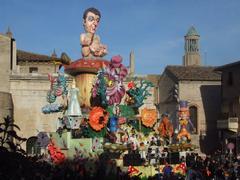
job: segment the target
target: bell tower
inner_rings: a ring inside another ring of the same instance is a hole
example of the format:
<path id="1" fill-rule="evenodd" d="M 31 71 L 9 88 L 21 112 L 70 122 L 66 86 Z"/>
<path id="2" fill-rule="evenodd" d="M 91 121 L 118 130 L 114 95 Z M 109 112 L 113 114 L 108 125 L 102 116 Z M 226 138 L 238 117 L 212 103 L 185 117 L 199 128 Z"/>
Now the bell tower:
<path id="1" fill-rule="evenodd" d="M 200 36 L 197 32 L 195 28 L 192 25 L 185 36 L 185 53 L 183 57 L 183 65 L 186 66 L 200 66 L 201 64 L 201 59 L 199 51 L 199 40 Z"/>

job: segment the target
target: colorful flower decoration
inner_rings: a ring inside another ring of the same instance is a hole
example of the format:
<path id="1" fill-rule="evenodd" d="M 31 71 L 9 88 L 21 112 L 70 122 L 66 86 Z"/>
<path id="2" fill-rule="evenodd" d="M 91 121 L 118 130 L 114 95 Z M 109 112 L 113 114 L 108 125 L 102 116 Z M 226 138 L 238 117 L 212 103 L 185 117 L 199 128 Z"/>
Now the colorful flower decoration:
<path id="1" fill-rule="evenodd" d="M 166 116 L 164 116 L 158 128 L 159 133 L 161 137 L 172 137 L 173 133 L 173 126 L 168 117 Z"/>
<path id="2" fill-rule="evenodd" d="M 102 108 L 100 107 L 92 107 L 94 108 L 90 111 L 89 116 L 89 123 L 92 128 L 97 131 L 99 131 L 106 126 L 107 122 L 108 122 L 109 114 L 109 113 Z"/>
<path id="3" fill-rule="evenodd" d="M 142 106 L 144 104 L 143 102 L 148 96 L 152 96 L 151 95 L 149 92 L 149 88 L 154 87 L 154 84 L 153 86 L 152 82 L 145 80 L 140 80 L 139 83 L 130 82 L 130 84 L 128 84 L 128 88 L 129 88 L 126 92 L 127 96 L 128 95 L 125 100 L 126 104 L 134 108 L 138 108 Z M 135 78 L 135 82 L 137 79 L 138 78 Z"/>
<path id="4" fill-rule="evenodd" d="M 97 80 L 94 85 L 92 91 L 92 97 L 94 98 L 98 96 L 100 96 L 103 104 L 106 103 L 107 105 L 120 104 L 121 100 L 125 94 L 125 88 L 123 84 L 123 79 L 127 76 L 128 72 L 127 68 L 122 64 L 122 57 L 120 56 L 113 56 L 109 65 L 99 71 L 97 76 Z"/>
<path id="5" fill-rule="evenodd" d="M 47 100 L 50 104 L 51 103 L 55 102 L 57 96 L 66 96 L 68 94 L 66 82 L 66 78 L 65 78 L 64 74 L 58 73 L 58 77 L 53 77 L 52 75 L 48 74 L 48 77 L 51 84 L 50 89 L 47 94 Z"/>
<path id="6" fill-rule="evenodd" d="M 56 112 L 62 112 L 64 110 L 64 106 L 61 104 L 57 104 L 53 103 L 55 104 L 48 104 L 43 107 L 42 106 L 42 111 L 44 114 L 48 114 Z"/>
<path id="7" fill-rule="evenodd" d="M 37 136 L 37 143 L 38 143 L 40 147 L 47 147 L 47 146 L 49 143 L 50 139 L 47 133 L 45 132 L 39 132 Z"/>
<path id="8" fill-rule="evenodd" d="M 129 166 L 128 169 L 128 173 L 131 175 L 140 173 L 138 172 L 140 171 L 136 168 L 132 166 Z"/>
<path id="9" fill-rule="evenodd" d="M 131 89 L 135 87 L 135 83 L 132 81 L 131 80 L 128 84 L 128 88 Z"/>
<path id="10" fill-rule="evenodd" d="M 174 168 L 174 169 L 176 173 L 181 173 L 179 174 L 185 175 L 187 170 L 187 167 L 185 162 L 183 162 L 181 163 Z"/>
<path id="11" fill-rule="evenodd" d="M 62 163 L 65 159 L 65 157 L 64 153 L 62 153 L 60 149 L 56 147 L 52 141 L 48 144 L 48 145 L 47 147 L 52 161 L 53 161 L 54 164 L 58 164 Z"/>
<path id="12" fill-rule="evenodd" d="M 116 132 L 118 128 L 118 118 L 116 117 L 111 117 L 109 122 L 109 126 L 110 132 Z"/>
<path id="13" fill-rule="evenodd" d="M 157 118 L 157 114 L 156 109 L 150 109 L 144 108 L 143 110 L 142 108 L 141 115 L 141 119 L 144 126 L 149 127 L 153 127 L 153 126 L 156 122 Z"/>
<path id="14" fill-rule="evenodd" d="M 48 74 L 48 78 L 51 84 L 50 86 L 50 90 L 48 90 L 46 100 L 47 98 L 47 102 L 50 103 L 42 108 L 42 112 L 45 114 L 60 112 L 64 110 L 65 107 L 66 109 L 67 96 L 68 93 L 67 86 L 66 78 L 65 78 L 64 74 L 58 73 L 58 77 L 55 77 L 50 74 Z M 62 104 L 51 104 L 55 102 L 58 96 L 62 96 L 64 103 Z"/>

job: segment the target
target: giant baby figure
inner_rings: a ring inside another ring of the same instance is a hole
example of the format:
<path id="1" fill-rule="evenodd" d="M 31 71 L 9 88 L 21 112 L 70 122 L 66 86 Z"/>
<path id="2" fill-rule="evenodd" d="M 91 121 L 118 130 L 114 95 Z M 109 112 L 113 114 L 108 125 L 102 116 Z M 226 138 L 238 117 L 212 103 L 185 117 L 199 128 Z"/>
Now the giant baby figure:
<path id="1" fill-rule="evenodd" d="M 101 16 L 100 11 L 95 8 L 89 8 L 87 9 L 86 9 L 83 15 L 83 23 L 85 31 L 85 33 L 82 33 L 80 36 L 80 42 L 82 46 L 82 54 L 83 58 L 89 58 L 89 59 L 101 57 L 105 56 L 107 53 L 107 46 L 100 43 L 100 37 L 97 35 L 95 33 L 99 24 Z"/>

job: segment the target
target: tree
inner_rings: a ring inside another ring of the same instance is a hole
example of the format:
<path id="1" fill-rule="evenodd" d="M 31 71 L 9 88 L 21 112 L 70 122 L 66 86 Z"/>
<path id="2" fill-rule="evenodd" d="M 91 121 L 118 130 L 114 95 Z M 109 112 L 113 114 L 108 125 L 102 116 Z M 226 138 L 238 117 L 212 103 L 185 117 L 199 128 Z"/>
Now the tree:
<path id="1" fill-rule="evenodd" d="M 19 152 L 23 154 L 25 154 L 25 151 L 21 148 L 21 144 L 28 139 L 24 138 L 23 138 L 17 135 L 17 133 L 14 129 L 14 128 L 20 131 L 20 127 L 13 123 L 13 119 L 9 116 L 8 116 L 4 118 L 4 122 L 2 123 L 0 123 L 0 148 L 13 152 Z"/>

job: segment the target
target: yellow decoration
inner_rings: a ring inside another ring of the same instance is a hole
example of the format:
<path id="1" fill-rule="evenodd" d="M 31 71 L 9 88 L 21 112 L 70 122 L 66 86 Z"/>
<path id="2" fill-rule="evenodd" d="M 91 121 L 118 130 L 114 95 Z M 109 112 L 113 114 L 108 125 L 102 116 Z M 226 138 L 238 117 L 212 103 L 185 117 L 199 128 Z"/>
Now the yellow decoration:
<path id="1" fill-rule="evenodd" d="M 192 140 L 191 139 L 190 133 L 187 131 L 186 127 L 188 124 L 189 116 L 190 116 L 188 108 L 180 108 L 180 111 L 178 113 L 179 119 L 179 123 L 181 126 L 180 132 L 178 133 L 177 138 L 179 141 L 182 137 L 186 137 L 188 140 Z"/>
<path id="2" fill-rule="evenodd" d="M 150 177 L 155 176 L 158 172 L 163 173 L 163 169 L 165 165 L 158 165 L 157 167 L 153 166 L 133 166 L 133 167 L 138 169 L 139 173 L 138 174 L 142 174 L 138 176 L 141 178 L 146 177 Z M 173 170 L 174 173 L 178 173 L 184 175 L 186 175 L 186 164 L 184 163 L 180 163 L 182 164 L 169 164 L 172 166 Z M 133 176 L 137 174 L 135 174 L 131 175 Z"/>

